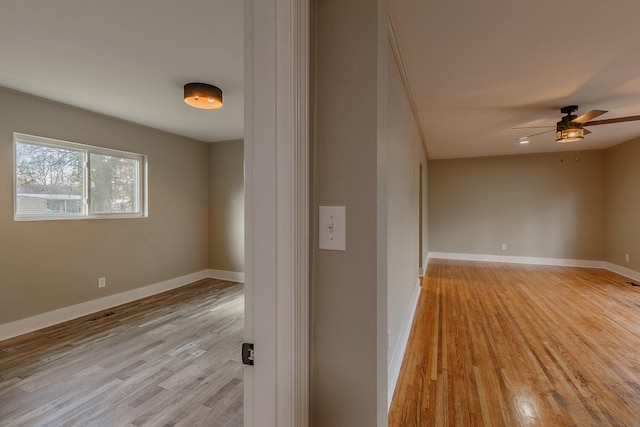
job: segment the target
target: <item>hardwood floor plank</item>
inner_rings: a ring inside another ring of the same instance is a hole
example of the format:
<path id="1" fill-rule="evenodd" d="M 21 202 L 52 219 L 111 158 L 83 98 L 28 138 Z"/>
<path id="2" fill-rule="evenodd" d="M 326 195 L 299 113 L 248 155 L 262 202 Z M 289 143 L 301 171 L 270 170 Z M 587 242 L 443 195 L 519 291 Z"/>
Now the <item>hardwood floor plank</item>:
<path id="1" fill-rule="evenodd" d="M 42 330 L 0 342 L 0 426 L 126 426 L 198 425 L 238 427 L 242 425 L 243 397 L 242 365 L 239 351 L 243 335 L 244 300 L 242 284 L 209 279 Z"/>
<path id="2" fill-rule="evenodd" d="M 624 284 L 628 279 L 605 270 L 440 260 L 431 260 L 427 269 L 408 345 L 389 414 L 389 426 L 396 426 L 640 426 L 640 316 L 640 289 Z"/>

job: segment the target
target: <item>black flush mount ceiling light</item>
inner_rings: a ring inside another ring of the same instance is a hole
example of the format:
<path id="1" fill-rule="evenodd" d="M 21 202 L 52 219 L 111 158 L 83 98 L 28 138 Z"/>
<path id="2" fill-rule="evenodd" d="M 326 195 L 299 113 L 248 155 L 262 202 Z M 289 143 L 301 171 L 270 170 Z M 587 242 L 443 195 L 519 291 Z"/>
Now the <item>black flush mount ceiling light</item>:
<path id="1" fill-rule="evenodd" d="M 223 106 L 222 99 L 222 90 L 215 86 L 204 83 L 189 83 L 184 85 L 184 102 L 193 107 L 203 109 L 218 109 Z"/>

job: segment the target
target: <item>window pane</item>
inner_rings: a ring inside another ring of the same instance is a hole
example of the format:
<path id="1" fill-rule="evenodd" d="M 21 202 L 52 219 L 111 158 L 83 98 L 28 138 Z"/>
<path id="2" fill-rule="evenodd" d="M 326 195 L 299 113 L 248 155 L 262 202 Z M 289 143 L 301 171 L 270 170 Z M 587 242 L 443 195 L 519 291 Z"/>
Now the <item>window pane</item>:
<path id="1" fill-rule="evenodd" d="M 80 151 L 16 142 L 16 213 L 20 215 L 30 215 L 83 214 L 83 153 Z"/>
<path id="2" fill-rule="evenodd" d="M 90 212 L 94 214 L 115 213 L 132 213 L 139 212 L 138 195 L 138 175 L 139 161 L 134 159 L 91 153 L 90 158 Z"/>
<path id="3" fill-rule="evenodd" d="M 104 148 L 18 133 L 14 133 L 15 165 L 14 220 L 18 221 L 74 219 L 81 218 L 137 218 L 146 217 L 146 156 Z"/>

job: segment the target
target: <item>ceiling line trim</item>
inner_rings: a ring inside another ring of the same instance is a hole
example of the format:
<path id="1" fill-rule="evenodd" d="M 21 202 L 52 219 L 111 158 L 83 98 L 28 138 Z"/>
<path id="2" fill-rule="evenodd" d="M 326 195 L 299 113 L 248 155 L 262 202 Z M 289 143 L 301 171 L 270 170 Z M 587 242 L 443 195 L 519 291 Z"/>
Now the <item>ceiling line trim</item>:
<path id="1" fill-rule="evenodd" d="M 404 63 L 397 39 L 396 34 L 391 16 L 388 14 L 388 38 L 395 61 L 399 70 L 401 79 L 407 96 L 414 120 L 418 129 L 421 141 L 425 151 L 428 160 L 429 155 L 424 132 L 420 121 L 411 86 L 409 82 Z"/>

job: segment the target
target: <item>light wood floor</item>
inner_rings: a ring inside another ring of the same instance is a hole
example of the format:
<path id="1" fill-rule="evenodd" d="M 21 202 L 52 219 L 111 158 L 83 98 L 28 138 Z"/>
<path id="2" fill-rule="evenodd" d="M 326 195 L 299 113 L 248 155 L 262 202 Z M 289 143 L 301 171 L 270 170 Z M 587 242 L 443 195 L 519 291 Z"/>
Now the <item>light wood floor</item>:
<path id="1" fill-rule="evenodd" d="M 624 283 L 630 279 L 603 270 L 430 260 L 405 357 L 389 415 L 389 426 L 640 426 L 640 288 Z"/>
<path id="2" fill-rule="evenodd" d="M 23 336 L 0 342 L 0 426 L 98 426 L 102 427 L 145 426 L 243 426 L 243 387 L 240 351 L 243 334 L 244 301 L 242 284 L 207 279 L 181 288 Z"/>

